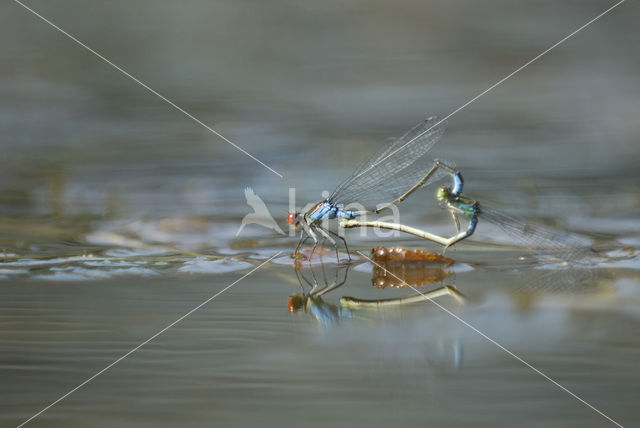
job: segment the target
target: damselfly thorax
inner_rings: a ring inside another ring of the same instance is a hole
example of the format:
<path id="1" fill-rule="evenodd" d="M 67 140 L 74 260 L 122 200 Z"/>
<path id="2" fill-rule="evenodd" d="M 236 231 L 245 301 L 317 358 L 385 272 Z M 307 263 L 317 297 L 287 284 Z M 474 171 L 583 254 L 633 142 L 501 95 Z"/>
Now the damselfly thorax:
<path id="1" fill-rule="evenodd" d="M 335 238 L 342 240 L 346 246 L 345 239 L 320 225 L 322 221 L 338 218 L 345 227 L 367 226 L 366 222 L 358 223 L 357 217 L 364 214 L 376 214 L 383 210 L 401 202 L 417 189 L 438 180 L 444 175 L 453 175 L 456 171 L 452 167 L 425 156 L 443 134 L 446 124 L 434 116 L 425 120 L 388 146 L 384 147 L 359 166 L 352 175 L 341 183 L 329 197 L 315 204 L 313 208 L 304 213 L 296 212 L 288 214 L 288 223 L 303 229 L 294 257 L 303 243 L 310 237 L 314 240 L 314 250 L 320 237 L 323 241 L 328 240 L 335 246 L 337 258 L 338 252 Z M 355 210 L 345 210 L 345 206 L 357 205 L 362 208 Z M 462 190 L 462 181 L 453 185 L 457 192 Z"/>

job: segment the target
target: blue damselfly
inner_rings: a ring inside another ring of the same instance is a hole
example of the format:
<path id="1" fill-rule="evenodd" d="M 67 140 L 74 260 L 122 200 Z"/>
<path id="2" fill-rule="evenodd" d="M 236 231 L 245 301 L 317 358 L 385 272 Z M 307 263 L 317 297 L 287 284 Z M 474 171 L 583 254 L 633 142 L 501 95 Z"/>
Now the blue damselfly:
<path id="1" fill-rule="evenodd" d="M 335 238 L 342 239 L 348 252 L 345 239 L 332 231 L 321 226 L 321 221 L 339 218 L 349 227 L 356 227 L 357 217 L 366 214 L 376 214 L 383 210 L 401 202 L 416 190 L 441 178 L 443 173 L 452 175 L 454 183 L 450 191 L 459 195 L 462 191 L 463 183 L 461 175 L 452 168 L 426 156 L 429 151 L 442 136 L 447 124 L 431 116 L 413 128 L 401 137 L 368 158 L 353 172 L 351 176 L 341 183 L 329 197 L 315 204 L 313 208 L 304 213 L 294 212 L 288 214 L 288 223 L 302 228 L 302 234 L 293 256 L 308 238 L 313 238 L 315 250 L 319 237 L 332 243 L 338 256 L 337 246 Z M 363 209 L 355 210 L 348 210 L 344 207 L 356 203 Z"/>

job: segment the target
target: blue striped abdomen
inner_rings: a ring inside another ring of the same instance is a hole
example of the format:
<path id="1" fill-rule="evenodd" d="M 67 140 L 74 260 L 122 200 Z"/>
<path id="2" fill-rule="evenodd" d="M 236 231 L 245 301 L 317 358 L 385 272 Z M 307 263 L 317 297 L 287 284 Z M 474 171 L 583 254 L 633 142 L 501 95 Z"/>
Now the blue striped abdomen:
<path id="1" fill-rule="evenodd" d="M 355 218 L 358 214 L 353 211 L 349 210 L 344 210 L 335 203 L 326 200 L 317 204 L 316 207 L 307 213 L 306 217 L 313 222 L 337 218 L 335 217 L 350 219 Z"/>

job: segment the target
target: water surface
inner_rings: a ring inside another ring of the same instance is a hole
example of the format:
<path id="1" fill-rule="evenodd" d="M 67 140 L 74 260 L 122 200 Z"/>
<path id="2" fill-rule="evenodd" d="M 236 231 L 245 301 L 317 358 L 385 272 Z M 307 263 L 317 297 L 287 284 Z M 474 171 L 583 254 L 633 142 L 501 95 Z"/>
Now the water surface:
<path id="1" fill-rule="evenodd" d="M 280 255 L 31 422 L 35 426 L 236 426 L 241 425 L 470 426 L 604 426 L 611 422 L 509 355 L 438 306 L 428 302 L 380 310 L 340 310 L 341 296 L 380 299 L 412 295 L 413 290 L 372 287 L 372 266 L 358 256 L 342 286 L 323 296 L 319 308 L 288 312 L 288 297 L 302 291 L 289 256 L 297 240 L 251 224 L 236 237 L 242 218 L 251 211 L 243 195 L 247 186 L 263 199 L 284 230 L 290 190 L 295 187 L 296 207 L 318 200 L 323 190 L 330 190 L 367 154 L 431 114 L 447 114 L 605 9 L 600 2 L 556 4 L 448 2 L 352 3 L 318 2 L 195 2 L 185 5 L 169 2 L 87 4 L 71 1 L 31 6 L 283 174 L 280 179 L 16 5 L 2 5 L 3 66 L 0 70 L 0 280 L 0 425 L 16 426 L 271 257 Z M 580 235 L 600 250 L 599 257 L 575 260 L 578 270 L 536 259 L 508 236 L 481 223 L 475 235 L 446 254 L 456 260 L 439 282 L 418 286 L 424 292 L 449 284 L 466 296 L 464 305 L 444 295 L 438 303 L 624 426 L 637 425 L 640 343 L 640 195 L 636 5 L 626 4 L 450 119 L 449 130 L 432 155 L 456 162 L 466 178 L 465 192 L 507 213 Z M 439 233 L 452 233 L 450 218 L 434 203 L 434 188 L 426 188 L 402 203 L 401 221 Z M 354 253 L 380 245 L 441 250 L 435 246 L 405 237 L 383 238 L 351 232 L 346 236 Z M 328 282 L 333 281 L 336 265 L 324 265 Z M 321 265 L 313 271 L 324 282 Z"/>

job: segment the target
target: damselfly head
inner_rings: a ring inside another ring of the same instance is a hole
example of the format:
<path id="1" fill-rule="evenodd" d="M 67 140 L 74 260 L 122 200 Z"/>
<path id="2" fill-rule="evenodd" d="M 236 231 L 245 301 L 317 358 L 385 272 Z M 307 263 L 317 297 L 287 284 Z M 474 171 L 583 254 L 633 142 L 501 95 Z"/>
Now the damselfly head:
<path id="1" fill-rule="evenodd" d="M 442 186 L 438 188 L 436 195 L 436 196 L 439 201 L 443 201 L 449 199 L 449 198 L 451 194 L 451 189 L 446 186 Z"/>
<path id="2" fill-rule="evenodd" d="M 294 294 L 288 297 L 288 301 L 287 305 L 289 313 L 294 313 L 298 311 L 304 306 L 306 299 L 305 297 L 297 293 Z"/>
<path id="3" fill-rule="evenodd" d="M 287 223 L 291 225 L 293 224 L 296 228 L 299 224 L 300 220 L 300 213 L 298 212 L 290 212 L 292 213 L 288 213 L 287 219 Z"/>

